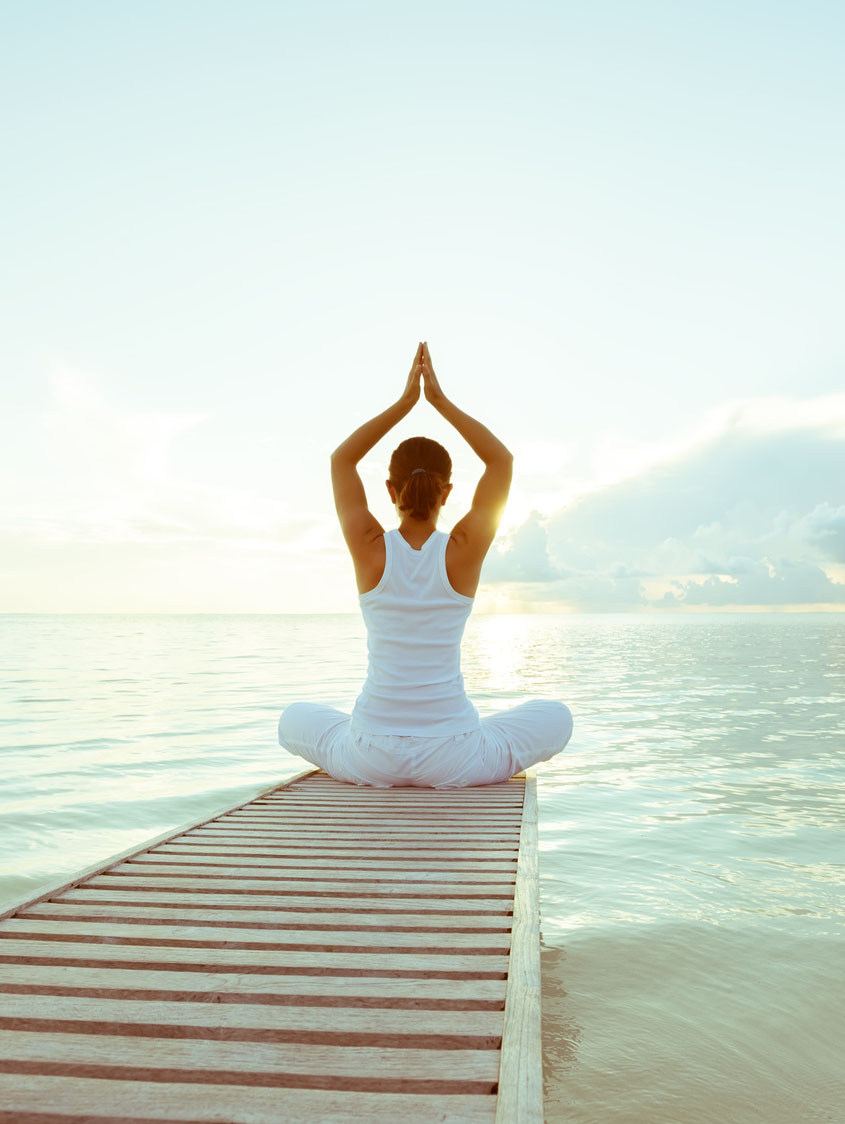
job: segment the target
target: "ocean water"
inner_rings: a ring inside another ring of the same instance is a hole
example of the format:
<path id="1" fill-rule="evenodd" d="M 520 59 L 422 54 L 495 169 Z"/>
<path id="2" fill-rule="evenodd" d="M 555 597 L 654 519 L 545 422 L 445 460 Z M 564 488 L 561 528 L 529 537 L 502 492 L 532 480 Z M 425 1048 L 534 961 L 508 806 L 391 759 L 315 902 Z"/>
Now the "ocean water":
<path id="1" fill-rule="evenodd" d="M 547 1122 L 577 1124 L 781 1124 L 845 1121 L 845 894 L 845 616 L 756 615 L 476 616 L 469 623 L 463 651 L 466 686 L 484 714 L 533 696 L 562 698 L 573 710 L 576 731 L 566 752 L 539 769 L 544 1036 Z M 354 616 L 0 616 L 0 904 L 162 832 L 228 805 L 299 771 L 302 763 L 277 747 L 275 729 L 280 708 L 299 697 L 350 707 L 364 677 L 363 625 Z"/>

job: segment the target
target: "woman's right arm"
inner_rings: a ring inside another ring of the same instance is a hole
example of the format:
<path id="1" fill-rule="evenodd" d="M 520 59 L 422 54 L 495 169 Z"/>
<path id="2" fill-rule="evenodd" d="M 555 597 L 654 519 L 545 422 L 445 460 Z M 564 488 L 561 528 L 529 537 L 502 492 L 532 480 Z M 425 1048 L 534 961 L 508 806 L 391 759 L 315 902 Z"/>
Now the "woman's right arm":
<path id="1" fill-rule="evenodd" d="M 513 456 L 504 444 L 484 425 L 451 402 L 443 392 L 434 372 L 426 343 L 423 343 L 422 368 L 425 398 L 462 436 L 486 466 L 475 491 L 470 512 L 460 520 L 453 529 L 451 537 L 477 560 L 479 573 L 482 561 L 494 539 L 506 505 L 512 479 Z"/>

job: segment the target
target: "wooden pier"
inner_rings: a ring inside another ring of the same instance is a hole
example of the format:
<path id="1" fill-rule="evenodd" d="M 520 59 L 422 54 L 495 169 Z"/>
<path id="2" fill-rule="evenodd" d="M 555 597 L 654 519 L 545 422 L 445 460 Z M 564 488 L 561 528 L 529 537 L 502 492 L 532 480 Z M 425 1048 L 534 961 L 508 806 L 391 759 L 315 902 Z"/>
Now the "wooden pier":
<path id="1" fill-rule="evenodd" d="M 536 802 L 533 773 L 496 786 L 456 790 L 362 788 L 339 783 L 320 771 L 312 770 L 212 819 L 172 832 L 9 910 L 0 919 L 0 1120 L 6 1124 L 148 1124 L 155 1122 L 242 1124 L 367 1121 L 415 1124 L 487 1121 L 503 1124 L 542 1124 Z"/>

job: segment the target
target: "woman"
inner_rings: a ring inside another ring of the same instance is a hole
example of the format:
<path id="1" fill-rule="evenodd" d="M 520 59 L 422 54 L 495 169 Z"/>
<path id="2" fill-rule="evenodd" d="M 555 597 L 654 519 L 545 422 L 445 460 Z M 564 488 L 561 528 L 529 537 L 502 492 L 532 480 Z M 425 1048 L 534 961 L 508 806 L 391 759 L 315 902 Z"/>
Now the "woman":
<path id="1" fill-rule="evenodd" d="M 466 695 L 460 668 L 460 642 L 472 606 L 484 559 L 494 539 L 507 500 L 512 476 L 512 454 L 486 427 L 453 404 L 440 389 L 426 343 L 420 343 L 401 399 L 349 436 L 332 454 L 331 469 L 336 510 L 355 569 L 361 609 L 367 629 L 369 657 L 367 679 L 350 715 L 320 704 L 294 702 L 283 711 L 278 727 L 281 745 L 342 781 L 384 787 L 397 785 L 451 788 L 498 783 L 564 749 L 572 733 L 572 718 L 567 706 L 555 701 L 531 701 L 483 719 Z M 423 437 L 407 439 L 392 453 L 387 488 L 399 519 L 398 529 L 385 531 L 369 510 L 357 463 L 413 408 L 420 398 L 420 379 L 428 402 L 458 431 L 485 465 L 468 513 L 447 534 L 435 528 L 452 488 L 450 456 L 440 444 Z"/>

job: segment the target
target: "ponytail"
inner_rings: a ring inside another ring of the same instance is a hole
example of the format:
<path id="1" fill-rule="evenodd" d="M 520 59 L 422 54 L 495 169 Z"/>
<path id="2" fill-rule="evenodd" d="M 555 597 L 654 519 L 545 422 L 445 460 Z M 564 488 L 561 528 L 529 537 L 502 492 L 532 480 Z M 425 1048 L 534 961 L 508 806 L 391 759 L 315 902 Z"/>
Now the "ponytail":
<path id="1" fill-rule="evenodd" d="M 399 491 L 399 507 L 401 511 L 410 513 L 411 517 L 418 520 L 427 520 L 436 505 L 448 481 L 443 481 L 439 474 L 431 470 L 414 470 Z"/>
<path id="2" fill-rule="evenodd" d="M 451 457 L 442 445 L 425 437 L 415 437 L 402 442 L 393 453 L 390 463 L 389 480 L 397 492 L 400 511 L 409 513 L 415 520 L 428 520 L 450 481 L 451 471 Z"/>

